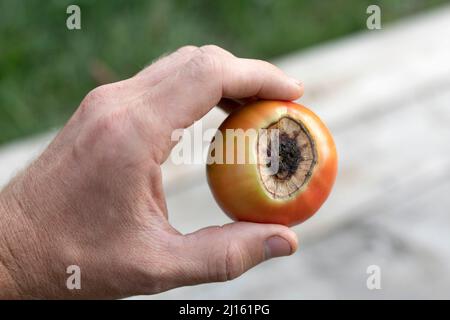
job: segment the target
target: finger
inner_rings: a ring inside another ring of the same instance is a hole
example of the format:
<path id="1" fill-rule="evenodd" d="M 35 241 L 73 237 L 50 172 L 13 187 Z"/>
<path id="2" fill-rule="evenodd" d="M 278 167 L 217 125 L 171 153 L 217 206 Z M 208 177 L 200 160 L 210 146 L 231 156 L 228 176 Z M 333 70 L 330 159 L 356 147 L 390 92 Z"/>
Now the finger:
<path id="1" fill-rule="evenodd" d="M 303 94 L 302 85 L 298 80 L 289 77 L 277 67 L 265 61 L 250 59 L 242 59 L 236 58 L 229 61 L 221 61 L 226 64 L 222 73 L 222 92 L 224 97 L 236 98 L 239 99 L 251 97 L 255 97 L 263 99 L 270 99 L 293 100 L 297 99 Z"/>
<path id="2" fill-rule="evenodd" d="M 164 116 L 174 129 L 187 127 L 205 114 L 223 98 L 241 99 L 254 96 L 263 99 L 296 100 L 303 94 L 303 86 L 295 80 L 285 75 L 281 70 L 267 62 L 257 60 L 243 59 L 228 56 L 209 53 L 202 53 L 193 56 L 178 72 L 175 77 L 169 77 L 160 82 L 153 90 L 152 101 L 161 108 L 158 113 Z"/>
<path id="3" fill-rule="evenodd" d="M 220 100 L 217 106 L 221 109 L 227 113 L 230 113 L 241 106 L 257 100 L 259 99 L 256 97 L 251 97 L 249 98 L 241 99 L 237 99 L 223 98 Z"/>
<path id="4" fill-rule="evenodd" d="M 178 69 L 182 65 L 191 59 L 194 53 L 200 49 L 195 46 L 188 45 L 180 48 L 168 55 L 164 55 L 150 65 L 143 69 L 134 76 L 142 81 L 140 82 L 147 87 L 154 85 Z"/>
<path id="5" fill-rule="evenodd" d="M 240 100 L 227 98 L 222 98 L 224 99 L 221 99 L 217 105 L 217 106 L 225 112 L 227 113 L 231 113 L 234 110 L 238 108 L 244 104 Z"/>
<path id="6" fill-rule="evenodd" d="M 178 69 L 182 65 L 189 61 L 193 56 L 203 54 L 213 54 L 228 57 L 234 57 L 231 53 L 215 45 L 208 45 L 200 47 L 189 45 L 180 48 L 168 55 L 164 55 L 149 66 L 140 71 L 136 76 L 139 77 L 144 76 L 148 77 L 144 83 L 146 87 L 151 86 L 158 82 Z"/>
<path id="7" fill-rule="evenodd" d="M 214 54 L 225 57 L 235 57 L 232 53 L 218 46 L 214 45 L 205 45 L 201 47 L 199 47 L 198 53 L 201 54 Z"/>
<path id="8" fill-rule="evenodd" d="M 236 278 L 251 268 L 264 261 L 271 258 L 290 255 L 296 251 L 298 245 L 296 234 L 287 227 L 280 225 L 261 224 L 245 222 L 237 222 L 220 227 L 210 227 L 185 236 L 178 261 L 180 274 L 178 278 L 185 283 L 179 285 L 197 284 L 207 282 L 226 281 Z"/>

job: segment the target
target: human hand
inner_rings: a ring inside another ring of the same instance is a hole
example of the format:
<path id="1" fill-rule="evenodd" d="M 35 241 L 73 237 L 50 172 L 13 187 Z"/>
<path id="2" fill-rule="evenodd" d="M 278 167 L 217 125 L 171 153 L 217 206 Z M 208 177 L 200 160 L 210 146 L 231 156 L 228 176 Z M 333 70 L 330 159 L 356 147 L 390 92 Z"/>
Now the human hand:
<path id="1" fill-rule="evenodd" d="M 267 99 L 293 100 L 301 97 L 303 87 L 268 62 L 237 58 L 223 49 L 213 46 L 200 47 L 184 47 L 152 64 L 130 79 L 98 87 L 86 96 L 73 116 L 41 156 L 11 182 L 0 195 L 0 297 L 15 298 L 116 298 L 139 294 L 151 294 L 182 286 L 210 282 L 231 280 L 257 264 L 272 257 L 292 254 L 297 249 L 296 234 L 285 226 L 239 222 L 206 228 L 183 236 L 169 224 L 161 179 L 160 165 L 166 160 L 174 144 L 170 134 L 176 129 L 188 127 L 204 115 L 224 98 L 241 99 L 252 97 Z M 81 270 L 81 290 L 67 290 L 66 285 L 66 267 L 77 264 Z"/>

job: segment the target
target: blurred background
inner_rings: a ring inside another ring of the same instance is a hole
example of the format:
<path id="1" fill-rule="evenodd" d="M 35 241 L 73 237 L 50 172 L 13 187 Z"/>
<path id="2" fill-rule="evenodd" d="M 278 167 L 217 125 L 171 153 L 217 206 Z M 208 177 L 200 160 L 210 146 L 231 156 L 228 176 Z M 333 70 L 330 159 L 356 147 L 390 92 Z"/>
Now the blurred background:
<path id="1" fill-rule="evenodd" d="M 183 45 L 217 44 L 240 56 L 270 60 L 305 83 L 305 95 L 299 101 L 309 106 L 327 123 L 335 137 L 340 157 L 339 177 L 332 195 L 321 211 L 307 222 L 294 228 L 301 240 L 299 252 L 293 256 L 265 263 L 232 282 L 176 289 L 159 295 L 138 298 L 296 299 L 309 298 L 341 299 L 346 298 L 450 298 L 450 77 L 450 2 L 442 0 L 377 1 L 373 0 L 311 1 L 289 0 L 208 1 L 204 0 L 154 1 L 68 1 L 0 0 L 0 187 L 40 152 L 74 111 L 85 94 L 96 86 L 129 77 L 158 57 Z M 214 202 L 205 180 L 204 167 L 196 165 L 175 166 L 168 161 L 163 169 L 167 198 L 171 221 L 181 232 L 190 232 L 205 226 L 230 222 Z M 366 9 L 373 3 L 381 8 L 382 30 L 368 30 Z M 81 7 L 81 30 L 68 30 L 66 9 L 71 3 Z M 381 289 L 369 290 L 367 267 L 377 265 L 381 275 Z M 204 128 L 218 126 L 226 115 L 214 109 L 204 119 Z"/>

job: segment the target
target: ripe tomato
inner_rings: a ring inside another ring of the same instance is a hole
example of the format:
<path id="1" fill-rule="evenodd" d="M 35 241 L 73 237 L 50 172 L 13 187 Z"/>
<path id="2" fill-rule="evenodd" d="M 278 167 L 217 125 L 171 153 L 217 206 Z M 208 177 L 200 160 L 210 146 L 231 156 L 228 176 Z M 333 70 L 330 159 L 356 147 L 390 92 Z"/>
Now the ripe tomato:
<path id="1" fill-rule="evenodd" d="M 291 225 L 299 224 L 313 215 L 321 206 L 327 198 L 333 186 L 337 171 L 337 155 L 333 138 L 325 125 L 312 111 L 301 105 L 292 102 L 280 101 L 257 101 L 236 110 L 222 123 L 210 146 L 207 168 L 208 182 L 213 195 L 220 207 L 234 220 Z"/>

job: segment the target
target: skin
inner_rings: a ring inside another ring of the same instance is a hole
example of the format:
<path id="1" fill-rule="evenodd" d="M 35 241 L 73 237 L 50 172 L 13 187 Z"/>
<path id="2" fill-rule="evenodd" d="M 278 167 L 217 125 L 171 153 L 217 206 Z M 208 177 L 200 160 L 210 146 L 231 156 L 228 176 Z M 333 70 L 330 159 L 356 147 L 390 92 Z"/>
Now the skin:
<path id="1" fill-rule="evenodd" d="M 252 267 L 272 257 L 292 254 L 297 248 L 296 234 L 282 225 L 239 222 L 206 228 L 190 234 L 182 235 L 170 225 L 162 186 L 160 165 L 166 160 L 174 144 L 170 138 L 172 130 L 188 127 L 219 103 L 231 107 L 245 99 L 271 99 L 294 100 L 302 95 L 303 87 L 271 64 L 263 61 L 238 58 L 217 46 L 194 47 L 188 46 L 166 56 L 129 79 L 95 88 L 85 97 L 72 117 L 40 157 L 13 179 L 0 193 L 0 298 L 117 298 L 140 294 L 151 294 L 182 286 L 234 279 Z M 81 290 L 68 290 L 66 267 L 77 264 L 81 270 Z"/>
<path id="2" fill-rule="evenodd" d="M 248 161 L 243 164 L 234 164 L 212 163 L 207 166 L 208 183 L 216 200 L 224 211 L 234 220 L 258 222 L 263 223 L 277 223 L 290 226 L 301 223 L 313 215 L 325 201 L 330 193 L 337 174 L 337 154 L 334 142 L 330 132 L 321 120 L 312 111 L 301 105 L 286 101 L 258 101 L 249 104 L 229 116 L 222 124 L 219 129 L 224 137 L 223 153 L 227 155 L 226 130 L 239 128 L 244 130 L 265 128 L 287 116 L 300 122 L 305 126 L 314 141 L 317 153 L 317 161 L 310 179 L 290 199 L 275 199 L 268 194 L 261 180 L 258 170 L 258 163 Z M 256 139 L 251 142 L 244 145 L 251 159 L 257 159 Z"/>

